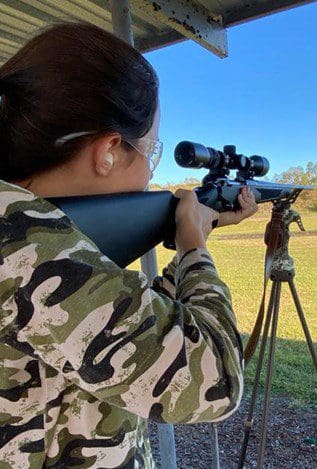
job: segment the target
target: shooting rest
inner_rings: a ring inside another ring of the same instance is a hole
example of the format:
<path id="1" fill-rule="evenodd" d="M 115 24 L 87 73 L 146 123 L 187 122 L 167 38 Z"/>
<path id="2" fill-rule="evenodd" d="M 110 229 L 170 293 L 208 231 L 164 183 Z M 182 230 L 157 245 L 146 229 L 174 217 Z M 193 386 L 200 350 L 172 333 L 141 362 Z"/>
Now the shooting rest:
<path id="1" fill-rule="evenodd" d="M 248 414 L 245 424 L 244 436 L 238 465 L 239 469 L 243 469 L 250 433 L 252 428 L 254 407 L 258 391 L 260 377 L 270 326 L 271 328 L 268 361 L 265 386 L 263 410 L 263 416 L 260 433 L 260 444 L 257 465 L 258 469 L 263 468 L 266 444 L 267 429 L 271 388 L 274 362 L 275 346 L 282 282 L 288 283 L 306 339 L 308 347 L 312 357 L 313 363 L 317 372 L 317 357 L 305 318 L 294 283 L 295 270 L 293 258 L 289 255 L 288 247 L 290 236 L 289 225 L 296 221 L 300 229 L 304 230 L 299 214 L 291 208 L 291 204 L 295 201 L 301 190 L 297 192 L 287 199 L 274 203 L 271 220 L 267 226 L 265 237 L 265 242 L 267 246 L 265 264 L 264 287 L 262 299 L 255 326 L 245 350 L 245 360 L 247 365 L 255 351 L 260 336 L 265 314 L 265 296 L 268 279 L 272 281 L 271 291 L 267 309 L 259 355 Z"/>

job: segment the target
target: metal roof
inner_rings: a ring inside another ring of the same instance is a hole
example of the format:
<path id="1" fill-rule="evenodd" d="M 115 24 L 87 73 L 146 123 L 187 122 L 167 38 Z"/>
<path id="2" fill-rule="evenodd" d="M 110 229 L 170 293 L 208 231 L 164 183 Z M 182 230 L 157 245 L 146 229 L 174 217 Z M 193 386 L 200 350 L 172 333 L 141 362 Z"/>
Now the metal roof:
<path id="1" fill-rule="evenodd" d="M 279 0 L 159 0 L 153 1 L 143 0 L 130 0 L 132 24 L 136 48 L 143 52 L 175 43 L 189 38 L 194 40 L 221 57 L 225 57 L 227 53 L 226 28 L 250 20 L 286 9 L 310 3 L 315 0 Z M 86 20 L 112 32 L 111 2 L 106 0 L 0 0 L 0 64 L 2 64 L 18 51 L 39 29 L 60 20 Z"/>

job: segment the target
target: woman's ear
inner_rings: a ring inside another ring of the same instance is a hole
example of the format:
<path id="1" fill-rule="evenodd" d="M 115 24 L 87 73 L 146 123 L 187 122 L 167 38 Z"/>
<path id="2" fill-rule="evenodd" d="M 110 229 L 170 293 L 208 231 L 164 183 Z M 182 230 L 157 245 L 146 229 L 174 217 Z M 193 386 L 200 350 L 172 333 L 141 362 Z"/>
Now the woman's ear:
<path id="1" fill-rule="evenodd" d="M 103 177 L 108 176 L 114 165 L 116 150 L 120 146 L 121 142 L 121 137 L 118 133 L 114 135 L 109 135 L 102 139 L 96 144 L 94 154 L 94 162 L 95 170 L 98 175 Z"/>
<path id="2" fill-rule="evenodd" d="M 106 152 L 103 157 L 104 158 L 100 158 L 96 165 L 96 169 L 97 173 L 101 176 L 108 176 L 112 168 L 114 159 L 113 154 L 110 152 Z"/>

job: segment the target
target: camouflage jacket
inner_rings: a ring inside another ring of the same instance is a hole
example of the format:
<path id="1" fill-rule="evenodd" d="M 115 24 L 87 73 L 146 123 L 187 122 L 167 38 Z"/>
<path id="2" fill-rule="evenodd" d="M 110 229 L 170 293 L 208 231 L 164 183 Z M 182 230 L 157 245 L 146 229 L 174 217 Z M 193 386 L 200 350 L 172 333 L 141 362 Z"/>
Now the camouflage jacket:
<path id="1" fill-rule="evenodd" d="M 147 435 L 146 419 L 172 423 L 196 423 L 222 420 L 234 412 L 240 402 L 243 388 L 241 343 L 232 309 L 229 291 L 218 276 L 209 253 L 203 249 L 188 251 L 178 263 L 176 258 L 150 286 L 144 273 L 120 268 L 101 253 L 95 244 L 81 232 L 63 212 L 47 201 L 20 187 L 0 181 L 0 446 L 0 468 L 148 468 L 155 467 Z"/>

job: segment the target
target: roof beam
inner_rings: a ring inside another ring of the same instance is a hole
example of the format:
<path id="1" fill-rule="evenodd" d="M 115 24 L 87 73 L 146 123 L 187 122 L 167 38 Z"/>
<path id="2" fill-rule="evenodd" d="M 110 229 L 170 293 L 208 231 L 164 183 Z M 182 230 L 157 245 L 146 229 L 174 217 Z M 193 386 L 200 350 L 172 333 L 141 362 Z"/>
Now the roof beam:
<path id="1" fill-rule="evenodd" d="M 157 50 L 160 48 L 186 40 L 181 34 L 174 30 L 170 29 L 169 31 L 164 34 L 157 35 L 153 35 L 145 37 L 139 38 L 135 37 L 135 45 L 136 49 L 143 53 L 149 52 L 153 50 Z"/>
<path id="2" fill-rule="evenodd" d="M 228 10 L 224 12 L 223 17 L 224 23 L 226 27 L 233 26 L 239 24 L 265 16 L 278 13 L 278 12 L 312 3 L 317 0 L 273 0 L 269 1 L 259 3 L 252 1 L 245 5 L 236 7 Z"/>
<path id="3" fill-rule="evenodd" d="M 195 41 L 221 58 L 228 56 L 228 52 L 226 31 L 222 25 L 222 18 L 218 15 L 214 15 L 208 10 L 200 4 L 195 3 L 193 0 L 158 0 L 154 2 L 149 0 L 131 0 L 131 7 L 141 16 L 146 15 L 149 22 L 154 21 L 158 21 L 168 26 L 177 31 L 183 36 Z"/>

